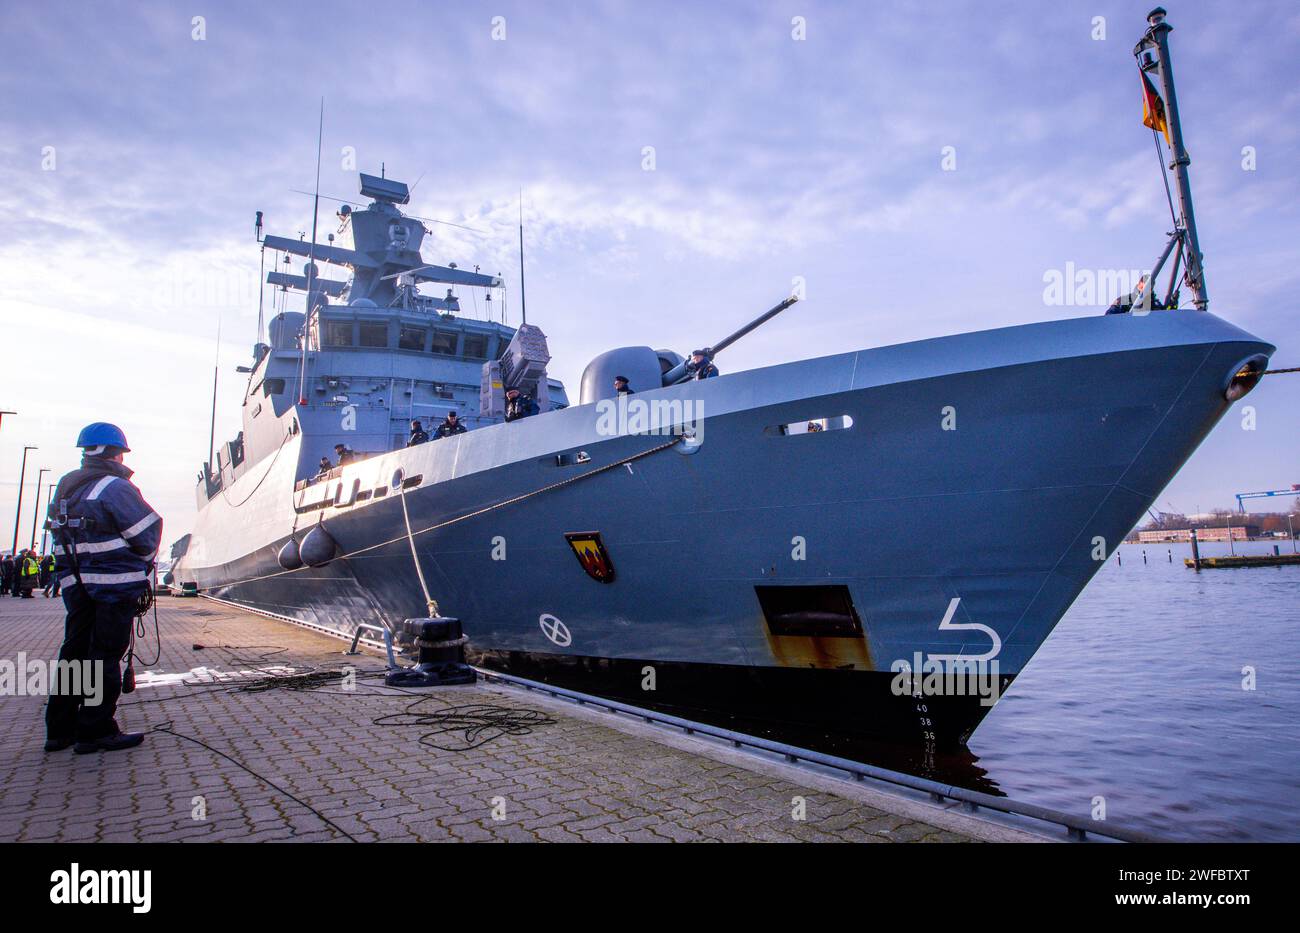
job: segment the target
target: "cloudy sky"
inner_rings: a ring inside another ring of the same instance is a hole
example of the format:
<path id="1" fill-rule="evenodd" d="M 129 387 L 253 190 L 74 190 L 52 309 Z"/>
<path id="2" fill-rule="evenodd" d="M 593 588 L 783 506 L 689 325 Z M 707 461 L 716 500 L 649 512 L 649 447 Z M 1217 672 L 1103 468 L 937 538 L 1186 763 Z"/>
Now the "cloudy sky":
<path id="1" fill-rule="evenodd" d="M 169 541 L 192 523 L 194 478 L 207 451 L 212 372 L 222 328 L 218 440 L 238 430 L 239 365 L 248 361 L 256 330 L 258 287 L 253 212 L 264 210 L 269 233 L 309 231 L 313 180 L 318 102 L 325 97 L 323 193 L 356 198 L 356 169 L 416 182 L 411 213 L 477 227 L 484 235 L 436 225 L 425 258 L 502 273 L 516 286 L 515 213 L 521 188 L 527 229 L 529 317 L 549 333 L 556 374 L 573 389 L 588 358 L 617 344 L 689 347 L 714 341 L 806 281 L 807 300 L 718 359 L 729 370 L 963 331 L 1100 313 L 1104 298 L 1071 292 L 1066 303 L 1044 300 L 1053 273 L 1143 269 L 1157 256 L 1170 223 L 1150 132 L 1141 126 L 1137 72 L 1131 54 L 1150 2 L 1065 2 L 485 3 L 43 3 L 0 0 L 0 209 L 9 220 L 0 247 L 0 408 L 19 411 L 0 426 L 0 547 L 8 548 L 22 445 L 38 445 L 28 464 L 58 474 L 76 465 L 75 433 L 87 420 L 114 420 L 129 432 L 138 482 L 165 517 Z M 1170 8 L 1176 64 L 1212 310 L 1278 345 L 1275 365 L 1300 365 L 1296 304 L 1300 177 L 1300 9 L 1289 3 L 1178 3 Z M 1258 410 L 1254 432 L 1231 412 L 1159 500 L 1185 512 L 1231 504 L 1232 492 L 1300 483 L 1300 376 L 1269 377 L 1246 401 Z M 333 202 L 324 202 L 320 237 L 334 228 Z M 30 475 L 22 538 L 30 535 Z"/>

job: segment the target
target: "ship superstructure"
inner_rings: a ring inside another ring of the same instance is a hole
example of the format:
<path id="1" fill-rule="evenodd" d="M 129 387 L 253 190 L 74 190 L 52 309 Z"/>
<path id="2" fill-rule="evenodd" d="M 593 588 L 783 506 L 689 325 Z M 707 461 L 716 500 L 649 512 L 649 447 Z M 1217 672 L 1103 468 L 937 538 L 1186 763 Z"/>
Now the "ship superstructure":
<path id="1" fill-rule="evenodd" d="M 516 359 L 518 382 L 546 411 L 569 404 L 562 384 L 546 377 L 547 348 L 544 335 L 536 327 L 526 328 L 514 344 L 518 329 L 493 319 L 493 294 L 503 290 L 502 277 L 425 262 L 419 249 L 427 231 L 422 221 L 404 215 L 399 206 L 409 202 L 409 188 L 399 181 L 361 174 L 360 193 L 372 201 L 362 210 L 345 203 L 338 211 L 339 229 L 326 245 L 273 235 L 259 237 L 263 249 L 286 259 L 292 255 L 307 260 L 298 274 L 275 270 L 267 275 L 266 284 L 304 295 L 311 314 L 285 310 L 270 319 L 265 342 L 256 343 L 242 406 L 243 431 L 219 447 L 200 475 L 197 491 L 199 509 L 279 453 L 289 440 L 300 435 L 303 443 L 295 445 L 295 481 L 317 477 L 321 458 L 336 460 L 334 445 L 342 442 L 361 457 L 404 447 L 412 419 L 430 428 L 453 409 L 470 429 L 501 421 L 504 405 L 499 375 L 484 388 L 484 363 Z M 487 320 L 464 315 L 457 289 L 480 289 Z M 321 276 L 318 262 L 350 271 L 346 282 Z M 444 296 L 423 295 L 418 287 L 429 282 L 448 287 Z"/>

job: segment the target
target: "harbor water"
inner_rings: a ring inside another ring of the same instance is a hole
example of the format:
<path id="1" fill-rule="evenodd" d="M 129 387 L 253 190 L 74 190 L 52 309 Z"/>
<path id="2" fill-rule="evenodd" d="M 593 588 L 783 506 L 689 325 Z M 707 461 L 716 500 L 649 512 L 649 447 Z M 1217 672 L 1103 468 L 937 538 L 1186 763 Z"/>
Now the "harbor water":
<path id="1" fill-rule="evenodd" d="M 1300 566 L 1195 571 L 1184 566 L 1190 544 L 1130 545 L 1108 560 L 1028 666 L 969 741 L 972 758 L 949 767 L 937 762 L 937 776 L 1072 813 L 1091 813 L 1104 802 L 1106 820 L 1172 839 L 1228 841 L 1300 841 L 1300 778 L 1295 769 L 1295 750 L 1300 739 L 1300 677 L 1294 645 L 1300 614 Z M 1236 554 L 1272 554 L 1273 542 L 1234 543 Z M 1201 544 L 1201 556 L 1227 555 L 1227 542 Z M 1277 542 L 1289 554 L 1291 541 Z"/>

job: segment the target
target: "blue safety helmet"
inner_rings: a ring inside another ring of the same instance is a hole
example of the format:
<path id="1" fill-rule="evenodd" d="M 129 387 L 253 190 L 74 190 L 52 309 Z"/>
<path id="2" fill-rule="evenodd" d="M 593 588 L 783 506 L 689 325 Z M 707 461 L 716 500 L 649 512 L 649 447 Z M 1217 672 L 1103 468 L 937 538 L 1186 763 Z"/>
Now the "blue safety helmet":
<path id="1" fill-rule="evenodd" d="M 126 452 L 130 451 L 126 438 L 121 429 L 111 423 L 95 422 L 82 429 L 76 441 L 76 446 L 82 448 L 116 447 Z"/>

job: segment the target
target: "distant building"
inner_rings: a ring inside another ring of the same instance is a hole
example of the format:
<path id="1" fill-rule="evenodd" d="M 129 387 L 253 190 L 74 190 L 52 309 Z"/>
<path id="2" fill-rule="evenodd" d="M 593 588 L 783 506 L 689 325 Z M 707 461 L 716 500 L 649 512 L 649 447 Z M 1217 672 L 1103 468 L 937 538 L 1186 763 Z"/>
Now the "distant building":
<path id="1" fill-rule="evenodd" d="M 1196 528 L 1198 540 L 1202 542 L 1227 542 L 1230 530 L 1232 541 L 1245 541 L 1260 536 L 1260 528 L 1255 525 L 1235 525 L 1230 528 L 1223 526 L 1213 526 Z M 1184 528 L 1182 529 L 1165 529 L 1139 532 L 1138 539 L 1140 543 L 1190 542 L 1192 529 Z"/>

